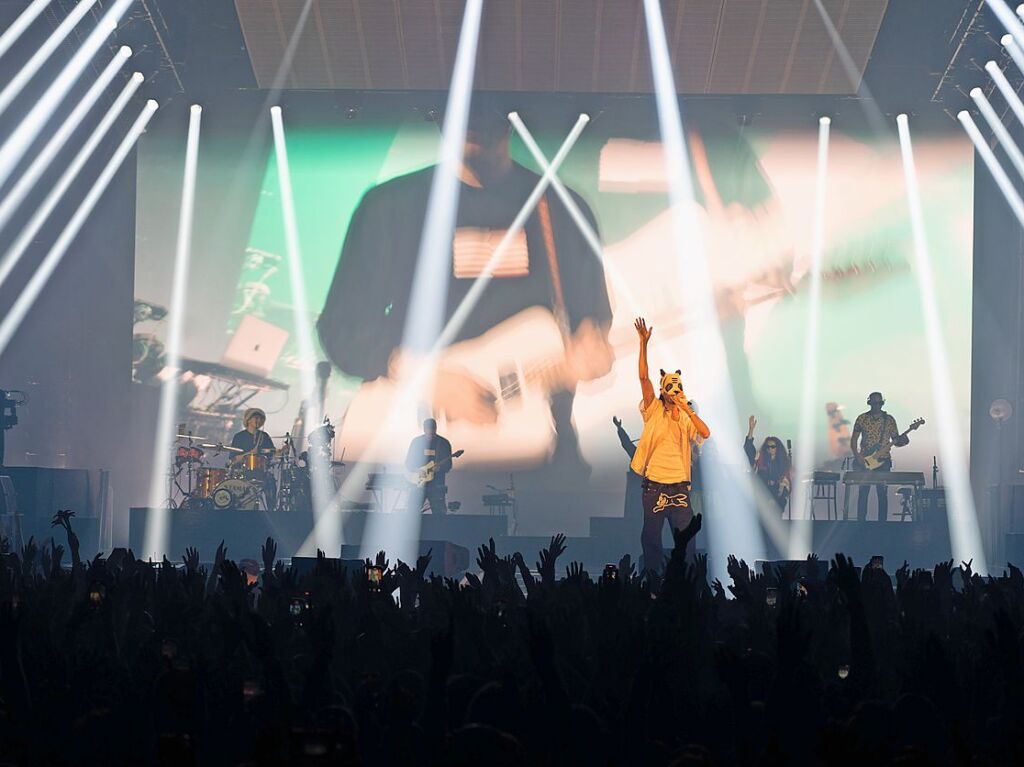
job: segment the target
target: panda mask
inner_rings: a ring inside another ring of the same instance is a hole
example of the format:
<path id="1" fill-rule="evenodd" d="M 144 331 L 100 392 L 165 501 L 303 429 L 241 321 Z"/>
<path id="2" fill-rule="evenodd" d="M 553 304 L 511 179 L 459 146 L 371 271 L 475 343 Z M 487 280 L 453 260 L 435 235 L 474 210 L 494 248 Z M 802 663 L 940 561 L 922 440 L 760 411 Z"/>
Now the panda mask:
<path id="1" fill-rule="evenodd" d="M 679 398 L 683 398 L 683 389 L 680 370 L 670 373 L 661 370 L 660 387 L 662 401 L 668 404 L 675 404 Z"/>

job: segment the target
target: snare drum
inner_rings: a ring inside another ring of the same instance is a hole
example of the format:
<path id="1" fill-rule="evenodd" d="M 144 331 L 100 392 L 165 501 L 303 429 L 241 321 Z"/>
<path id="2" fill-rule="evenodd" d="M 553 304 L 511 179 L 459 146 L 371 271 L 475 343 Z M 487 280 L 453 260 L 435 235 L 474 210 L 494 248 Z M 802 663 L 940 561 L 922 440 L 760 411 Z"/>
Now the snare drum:
<path id="1" fill-rule="evenodd" d="M 223 468 L 203 467 L 199 469 L 198 483 L 198 487 L 195 495 L 200 498 L 211 498 L 215 488 L 227 478 L 228 470 Z"/>
<path id="2" fill-rule="evenodd" d="M 267 471 L 268 460 L 266 455 L 250 453 L 237 458 L 234 463 L 235 468 L 246 473 L 263 473 Z"/>

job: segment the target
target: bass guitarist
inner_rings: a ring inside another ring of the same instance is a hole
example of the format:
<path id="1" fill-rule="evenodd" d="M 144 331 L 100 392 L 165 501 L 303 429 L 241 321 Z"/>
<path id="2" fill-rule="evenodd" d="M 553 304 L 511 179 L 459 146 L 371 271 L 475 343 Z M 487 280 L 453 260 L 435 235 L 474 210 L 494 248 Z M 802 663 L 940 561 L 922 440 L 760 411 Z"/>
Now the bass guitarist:
<path id="1" fill-rule="evenodd" d="M 909 444 L 909 438 L 904 434 L 900 434 L 894 417 L 882 409 L 885 403 L 883 395 L 879 392 L 872 392 L 866 400 L 870 410 L 859 415 L 855 421 L 851 439 L 851 448 L 855 465 L 858 469 L 885 472 L 891 471 L 893 465 L 890 451 L 893 446 L 900 447 Z M 878 503 L 878 521 L 886 521 L 888 507 L 887 488 L 885 484 L 875 485 Z M 858 495 L 857 516 L 858 521 L 866 520 L 868 497 L 872 485 L 861 485 Z M 867 466 L 864 459 L 869 456 L 879 461 L 872 469 Z"/>
<path id="2" fill-rule="evenodd" d="M 417 472 L 432 463 L 434 467 L 433 475 L 421 486 L 414 487 L 410 491 L 408 510 L 417 514 L 422 511 L 425 502 L 429 504 L 432 515 L 443 515 L 447 513 L 446 495 L 447 497 L 446 476 L 451 467 L 453 455 L 450 441 L 438 434 L 436 421 L 431 418 L 423 421 L 423 434 L 414 438 L 410 444 L 406 459 L 406 468 L 411 472 Z"/>

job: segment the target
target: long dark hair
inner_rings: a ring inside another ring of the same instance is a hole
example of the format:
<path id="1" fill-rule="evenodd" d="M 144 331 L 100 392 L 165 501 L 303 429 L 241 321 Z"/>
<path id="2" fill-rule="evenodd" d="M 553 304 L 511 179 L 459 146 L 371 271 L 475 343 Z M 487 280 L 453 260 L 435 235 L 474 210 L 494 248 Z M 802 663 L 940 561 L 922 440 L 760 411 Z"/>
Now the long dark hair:
<path id="1" fill-rule="evenodd" d="M 778 477 L 788 476 L 791 470 L 791 462 L 788 453 L 780 439 L 774 436 L 767 436 L 763 442 L 757 456 L 755 463 L 755 471 L 760 474 L 774 474 Z M 767 450 L 769 443 L 776 443 L 776 455 L 774 461 L 770 460 Z"/>

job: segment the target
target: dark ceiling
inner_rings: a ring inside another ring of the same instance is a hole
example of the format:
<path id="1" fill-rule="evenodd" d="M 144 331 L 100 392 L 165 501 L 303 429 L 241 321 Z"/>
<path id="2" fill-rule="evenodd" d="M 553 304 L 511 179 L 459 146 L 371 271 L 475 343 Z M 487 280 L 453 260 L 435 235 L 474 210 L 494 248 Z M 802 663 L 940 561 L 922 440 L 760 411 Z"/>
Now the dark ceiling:
<path id="1" fill-rule="evenodd" d="M 975 85 L 990 85 L 981 67 L 988 58 L 1000 58 L 998 39 L 1002 31 L 982 0 L 822 0 L 854 60 L 854 83 L 842 65 L 813 0 L 661 0 L 679 91 L 701 97 L 744 95 L 748 104 L 785 104 L 787 99 L 856 99 L 871 94 L 884 112 L 945 109 L 948 114 L 971 105 L 966 92 Z M 482 90 L 644 96 L 651 86 L 641 0 L 486 0 L 475 87 Z M 148 76 L 147 93 L 162 100 L 184 93 L 191 100 L 229 91 L 264 88 L 272 84 L 305 0 L 137 0 L 111 44 L 129 43 L 137 53 L 132 63 Z M 290 91 L 329 89 L 342 94 L 370 90 L 444 93 L 448 80 L 465 0 L 312 0 L 307 22 L 298 36 L 294 60 L 281 85 Z M 17 49 L 0 60 L 0 79 L 56 26 L 76 0 L 56 0 Z M 26 0 L 0 0 L 0 29 L 26 7 Z M 97 17 L 113 0 L 97 0 L 93 16 Z M 1020 84 L 1011 65 L 1006 72 Z M 74 34 L 65 46 L 77 45 Z"/>
<path id="2" fill-rule="evenodd" d="M 822 0 L 851 55 L 855 68 L 853 83 L 841 64 L 814 0 L 663 0 L 663 16 L 679 92 L 689 94 L 847 94 L 856 92 L 889 0 Z M 448 86 L 464 8 L 464 0 L 314 0 L 301 30 L 298 21 L 307 0 L 234 0 L 256 78 L 261 87 L 270 87 L 281 67 L 289 41 L 297 35 L 296 54 L 283 87 L 333 89 L 438 90 Z M 642 0 L 506 0 L 485 3 L 478 48 L 475 85 L 482 90 L 548 92 L 651 93 L 652 81 Z"/>

